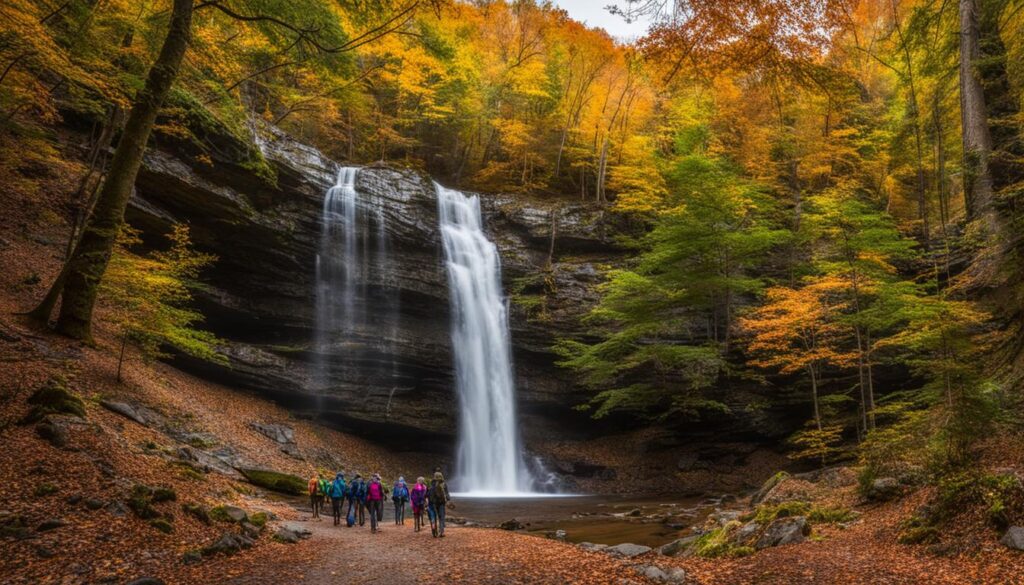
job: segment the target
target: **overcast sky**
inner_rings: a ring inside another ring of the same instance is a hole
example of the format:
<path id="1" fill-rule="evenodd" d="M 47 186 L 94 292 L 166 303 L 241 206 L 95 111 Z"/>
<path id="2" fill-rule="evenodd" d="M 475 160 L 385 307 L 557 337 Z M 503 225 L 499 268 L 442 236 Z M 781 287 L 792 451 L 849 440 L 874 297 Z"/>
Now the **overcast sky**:
<path id="1" fill-rule="evenodd" d="M 614 37 L 621 40 L 628 41 L 643 35 L 646 31 L 648 23 L 646 19 L 628 24 L 623 18 L 609 13 L 604 7 L 616 0 L 554 0 L 555 4 L 566 10 L 573 19 L 584 22 L 590 26 L 603 28 Z"/>

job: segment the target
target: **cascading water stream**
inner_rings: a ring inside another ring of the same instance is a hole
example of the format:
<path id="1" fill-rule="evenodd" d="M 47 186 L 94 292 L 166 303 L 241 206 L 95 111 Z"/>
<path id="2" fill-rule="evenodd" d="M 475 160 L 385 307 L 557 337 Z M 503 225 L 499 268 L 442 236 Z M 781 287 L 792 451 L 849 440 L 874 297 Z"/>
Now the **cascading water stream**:
<path id="1" fill-rule="evenodd" d="M 533 480 L 523 461 L 518 432 L 507 310 L 501 287 L 500 259 L 496 246 L 483 233 L 479 199 L 435 184 L 452 314 L 452 337 L 460 411 L 459 443 L 457 457 L 456 488 L 471 495 L 520 495 L 531 492 Z"/>
<path id="2" fill-rule="evenodd" d="M 316 265 L 316 276 L 315 369 L 318 385 L 325 388 L 329 382 L 329 371 L 325 358 L 337 334 L 350 334 L 354 328 L 354 312 L 358 282 L 356 273 L 362 263 L 357 261 L 359 252 L 358 197 L 354 184 L 359 170 L 353 167 L 344 167 L 339 169 L 335 185 L 328 189 L 324 199 L 321 217 L 321 234 Z"/>

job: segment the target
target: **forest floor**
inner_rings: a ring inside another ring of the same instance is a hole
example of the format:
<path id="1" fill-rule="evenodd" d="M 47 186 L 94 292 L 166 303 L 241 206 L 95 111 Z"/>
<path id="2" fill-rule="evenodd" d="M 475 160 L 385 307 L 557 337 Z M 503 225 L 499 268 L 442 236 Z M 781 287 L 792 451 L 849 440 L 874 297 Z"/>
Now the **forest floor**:
<path id="1" fill-rule="evenodd" d="M 942 539 L 957 545 L 937 548 L 897 544 L 900 525 L 929 495 L 923 490 L 890 504 L 866 506 L 857 501 L 850 487 L 829 496 L 860 511 L 860 518 L 845 528 L 822 526 L 804 543 L 768 549 L 740 559 L 679 559 L 652 553 L 623 560 L 556 540 L 493 529 L 452 525 L 445 540 L 388 524 L 375 536 L 366 528 L 334 528 L 329 521 L 314 522 L 289 499 L 261 490 L 235 475 L 183 465 L 183 452 L 226 450 L 248 465 L 306 477 L 317 468 L 378 471 L 391 476 L 398 470 L 433 468 L 434 456 L 423 453 L 394 453 L 371 441 L 296 418 L 269 401 L 198 379 L 162 362 L 144 362 L 132 353 L 122 383 L 116 380 L 116 343 L 112 331 L 99 327 L 96 347 L 83 346 L 29 325 L 15 314 L 26 309 L 55 271 L 59 243 L 0 225 L 0 580 L 13 584 L 125 583 L 143 576 L 157 577 L 170 584 L 352 583 L 385 580 L 395 583 L 651 583 L 635 569 L 651 566 L 684 568 L 691 584 L 715 585 L 818 583 L 823 584 L 1024 584 L 1024 557 L 997 544 L 997 535 L 969 517 Z M 16 424 L 30 408 L 28 395 L 58 374 L 85 403 L 85 420 L 61 419 L 67 433 L 62 446 L 43 439 L 35 426 Z M 184 504 L 203 506 L 233 505 L 249 513 L 266 512 L 272 519 L 252 548 L 187 564 L 187 555 L 215 543 L 223 534 L 239 531 L 236 524 L 198 519 L 182 510 Z M 171 527 L 167 534 L 129 509 L 137 485 L 170 488 L 176 499 L 151 506 Z M 991 466 L 1020 466 L 1024 455 L 1017 444 L 993 446 Z M 284 522 L 309 528 L 312 536 L 293 545 L 275 541 L 270 535 Z M 253 424 L 283 424 L 294 431 L 294 444 L 283 446 L 257 430 Z M 140 424 L 101 405 L 104 400 L 132 404 L 146 412 L 149 424 Z M 586 448 L 615 451 L 611 438 Z M 628 452 L 607 454 L 630 462 Z M 764 478 L 749 478 L 749 486 Z"/>

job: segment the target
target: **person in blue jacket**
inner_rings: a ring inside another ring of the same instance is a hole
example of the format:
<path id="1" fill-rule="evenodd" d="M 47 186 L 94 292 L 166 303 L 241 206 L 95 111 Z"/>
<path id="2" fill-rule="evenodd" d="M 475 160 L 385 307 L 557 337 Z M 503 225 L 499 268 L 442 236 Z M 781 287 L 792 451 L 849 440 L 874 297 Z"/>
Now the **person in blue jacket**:
<path id="1" fill-rule="evenodd" d="M 341 524 L 342 511 L 347 492 L 347 488 L 343 472 L 338 472 L 335 478 L 328 487 L 327 494 L 331 500 L 334 525 L 337 526 Z"/>
<path id="2" fill-rule="evenodd" d="M 349 509 L 349 515 L 356 517 L 360 526 L 365 525 L 366 493 L 366 482 L 358 472 L 349 487 L 348 495 L 350 504 Z"/>

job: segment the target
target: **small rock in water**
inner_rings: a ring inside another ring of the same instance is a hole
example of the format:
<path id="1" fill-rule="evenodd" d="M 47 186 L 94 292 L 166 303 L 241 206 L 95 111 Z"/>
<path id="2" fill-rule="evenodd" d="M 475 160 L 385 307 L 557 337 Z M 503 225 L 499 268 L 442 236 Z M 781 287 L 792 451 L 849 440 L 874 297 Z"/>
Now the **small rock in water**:
<path id="1" fill-rule="evenodd" d="M 1006 532 L 1000 540 L 1001 544 L 1009 548 L 1020 551 L 1024 551 L 1024 527 L 1016 526 L 1011 526 Z"/>

